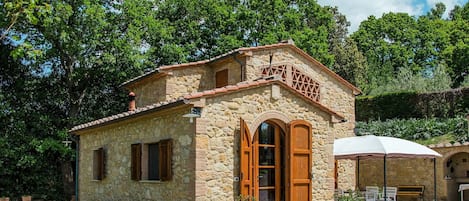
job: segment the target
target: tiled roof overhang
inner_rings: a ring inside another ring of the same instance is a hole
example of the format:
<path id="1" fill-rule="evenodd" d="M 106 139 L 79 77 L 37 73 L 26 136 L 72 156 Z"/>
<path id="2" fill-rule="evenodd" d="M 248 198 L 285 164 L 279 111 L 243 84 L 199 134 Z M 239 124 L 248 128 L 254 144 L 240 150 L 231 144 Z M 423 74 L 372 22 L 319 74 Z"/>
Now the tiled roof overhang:
<path id="1" fill-rule="evenodd" d="M 124 88 L 136 82 L 156 73 L 162 73 L 166 70 L 177 68 L 190 67 L 207 64 L 209 64 L 236 54 L 244 55 L 248 52 L 253 51 L 259 51 L 286 47 L 292 50 L 305 58 L 309 61 L 315 64 L 322 70 L 327 74 L 336 79 L 343 84 L 352 90 L 355 95 L 361 94 L 361 90 L 356 87 L 335 73 L 327 67 L 321 63 L 293 44 L 289 43 L 279 43 L 275 44 L 262 46 L 241 48 L 233 50 L 224 54 L 211 58 L 211 59 L 194 62 L 179 64 L 170 65 L 162 66 L 154 70 L 148 72 L 140 76 L 136 77 L 121 84 L 120 86 Z"/>
<path id="2" fill-rule="evenodd" d="M 170 101 L 162 102 L 146 106 L 147 107 L 138 108 L 134 111 L 129 111 L 110 116 L 89 122 L 75 126 L 68 131 L 71 133 L 78 134 L 77 131 L 99 127 L 132 118 L 145 115 L 150 113 L 167 109 L 186 104 L 183 98 L 179 98 L 181 99 L 177 99 Z"/>
<path id="3" fill-rule="evenodd" d="M 254 81 L 244 82 L 239 83 L 235 85 L 231 85 L 224 87 L 190 94 L 175 100 L 153 104 L 145 107 L 139 108 L 137 110 L 125 112 L 100 119 L 86 123 L 76 126 L 69 130 L 70 133 L 79 134 L 76 132 L 88 129 L 94 128 L 113 123 L 140 116 L 154 112 L 163 110 L 186 104 L 191 104 L 191 100 L 196 99 L 221 95 L 224 95 L 230 93 L 239 92 L 240 90 L 244 90 L 269 85 L 278 84 L 284 88 L 293 92 L 300 97 L 305 101 L 313 105 L 323 111 L 336 118 L 341 121 L 344 117 L 318 102 L 312 100 L 286 84 L 278 79 L 274 78 L 270 78 L 268 79 L 262 79 Z"/>

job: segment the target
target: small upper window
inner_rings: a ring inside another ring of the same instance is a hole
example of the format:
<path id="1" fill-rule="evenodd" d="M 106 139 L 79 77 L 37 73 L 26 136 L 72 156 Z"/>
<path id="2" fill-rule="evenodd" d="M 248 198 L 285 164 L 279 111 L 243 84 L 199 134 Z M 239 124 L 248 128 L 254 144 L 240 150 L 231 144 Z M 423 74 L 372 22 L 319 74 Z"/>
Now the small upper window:
<path id="1" fill-rule="evenodd" d="M 216 88 L 218 88 L 223 87 L 228 85 L 228 69 L 224 69 L 226 70 L 223 70 L 216 72 Z"/>
<path id="2" fill-rule="evenodd" d="M 172 140 L 163 140 L 155 143 L 143 144 L 131 144 L 131 180 L 153 180 L 166 181 L 171 179 L 172 174 L 171 170 L 172 148 Z"/>
<path id="3" fill-rule="evenodd" d="M 93 179 L 96 180 L 103 180 L 105 176 L 105 153 L 103 148 L 102 147 L 98 149 L 93 151 Z"/>

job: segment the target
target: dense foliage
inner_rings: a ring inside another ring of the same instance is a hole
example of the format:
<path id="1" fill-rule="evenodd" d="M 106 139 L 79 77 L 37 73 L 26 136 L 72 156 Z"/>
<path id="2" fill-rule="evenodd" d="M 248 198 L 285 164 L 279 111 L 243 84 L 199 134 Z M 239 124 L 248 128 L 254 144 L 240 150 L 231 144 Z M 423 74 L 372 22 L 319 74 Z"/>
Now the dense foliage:
<path id="1" fill-rule="evenodd" d="M 423 140 L 444 135 L 449 135 L 453 136 L 455 142 L 464 142 L 469 140 L 468 131 L 468 123 L 466 117 L 457 117 L 453 118 L 447 118 L 443 119 L 439 118 L 417 119 L 391 119 L 384 121 L 357 122 L 356 127 L 357 135 L 366 135 L 371 134 L 379 136 L 385 136 L 396 137 L 409 140 Z"/>
<path id="2" fill-rule="evenodd" d="M 373 96 L 364 96 L 356 98 L 356 120 L 359 121 L 380 120 L 384 120 L 397 118 L 401 119 L 412 118 L 429 118 L 433 117 L 446 118 L 451 118 L 460 115 L 464 115 L 469 113 L 469 88 L 460 88 L 446 91 L 429 93 L 404 92 L 398 93 L 390 93 Z"/>
<path id="3" fill-rule="evenodd" d="M 443 14 L 446 9 L 444 5 L 440 3 L 424 16 L 414 17 L 406 13 L 386 13 L 380 18 L 373 16 L 362 22 L 358 30 L 351 35 L 360 50 L 366 58 L 368 65 L 364 84 L 360 86 L 366 94 L 374 95 L 389 92 L 395 92 L 407 87 L 407 85 L 428 85 L 413 87 L 430 91 L 459 87 L 469 72 L 469 23 L 468 18 L 469 2 L 462 7 L 458 6 L 451 10 L 450 19 L 444 19 Z M 425 79 L 444 83 L 437 83 L 439 87 L 424 89 L 432 84 L 425 83 Z M 400 81 L 403 71 L 414 78 L 404 82 Z M 435 73 L 440 66 L 446 69 L 438 75 L 444 80 L 438 79 Z"/>
<path id="4" fill-rule="evenodd" d="M 0 65 L 0 155 L 0 196 L 9 196 L 16 200 L 20 194 L 38 194 L 49 200 L 68 200 L 73 191 L 73 182 L 70 175 L 73 148 L 66 147 L 62 142 L 68 138 L 66 131 L 74 125 L 120 112 L 125 110 L 125 92 L 117 86 L 126 80 L 161 65 L 206 59 L 239 47 L 277 43 L 282 40 L 293 39 L 297 46 L 327 65 L 332 65 L 336 57 L 330 42 L 336 47 L 349 46 L 342 43 L 346 37 L 347 22 L 344 16 L 337 12 L 336 8 L 322 7 L 313 0 L 297 2 L 280 0 L 266 1 L 173 0 L 164 1 L 142 0 L 111 1 L 87 0 L 42 1 L 7 0 L 0 2 Z M 356 51 L 354 55 L 360 55 L 353 45 L 340 51 L 342 55 L 347 55 L 347 51 Z"/>

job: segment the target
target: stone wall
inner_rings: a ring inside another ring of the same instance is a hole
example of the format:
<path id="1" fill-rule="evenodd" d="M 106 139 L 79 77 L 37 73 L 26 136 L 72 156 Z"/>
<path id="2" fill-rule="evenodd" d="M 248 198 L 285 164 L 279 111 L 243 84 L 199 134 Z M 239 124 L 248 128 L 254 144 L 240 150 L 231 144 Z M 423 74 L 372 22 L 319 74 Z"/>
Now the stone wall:
<path id="1" fill-rule="evenodd" d="M 469 171 L 469 145 L 443 145 L 438 147 L 434 146 L 430 147 L 442 155 L 442 157 L 436 159 L 436 168 L 437 200 L 442 201 L 451 201 L 460 200 L 458 191 L 458 185 L 462 183 L 469 183 L 469 177 L 467 177 L 466 172 Z M 412 185 L 425 185 L 425 190 L 424 195 L 426 200 L 433 200 L 434 195 L 433 170 L 433 163 L 432 159 L 422 159 L 414 158 L 410 159 L 387 159 L 387 186 Z M 368 185 L 383 186 L 383 159 L 360 160 L 360 171 L 359 175 L 360 181 L 360 189 L 364 189 Z M 403 201 L 412 200 L 411 198 L 399 197 L 398 199 Z M 453 163 L 447 163 L 450 159 Z M 451 167 L 455 167 L 451 173 Z M 469 194 L 464 196 L 469 198 Z"/>
<path id="2" fill-rule="evenodd" d="M 172 100 L 188 94 L 202 91 L 214 88 L 214 76 L 212 68 L 206 65 L 197 65 L 199 66 L 179 67 L 163 70 L 167 75 L 154 75 L 130 86 L 128 90 L 135 92 L 136 96 L 136 107 L 143 107 L 152 104 L 164 101 Z"/>
<path id="3" fill-rule="evenodd" d="M 227 69 L 228 71 L 228 85 L 234 85 L 240 82 L 241 82 L 241 64 L 240 64 L 232 58 L 228 58 L 211 64 L 211 65 L 213 69 L 213 83 L 215 83 L 215 73 L 222 70 Z M 238 58 L 239 62 L 244 63 L 246 59 L 242 58 Z M 215 88 L 215 84 L 213 84 L 213 88 Z"/>
<path id="4" fill-rule="evenodd" d="M 285 47 L 283 48 L 273 49 L 261 51 L 254 51 L 253 56 L 247 59 L 247 67 L 246 72 L 247 76 L 247 80 L 252 80 L 257 78 L 261 75 L 259 67 L 269 65 L 271 54 L 272 56 L 272 65 L 280 63 L 287 63 L 292 64 L 297 68 L 320 84 L 320 92 L 321 98 L 319 102 L 324 105 L 341 114 L 344 114 L 348 120 L 354 120 L 354 111 L 349 110 L 354 108 L 354 96 L 351 96 L 352 90 L 329 75 L 314 65 L 316 65 L 289 48 Z M 336 99 L 339 98 L 347 98 L 341 102 Z"/>
<path id="5" fill-rule="evenodd" d="M 209 67 L 205 65 L 195 66 L 190 67 L 176 68 L 171 70 L 172 75 L 169 76 L 167 80 L 167 90 L 166 99 L 169 100 L 181 97 L 188 94 L 206 90 L 213 88 L 214 84 L 214 76 L 213 71 Z"/>
<path id="6" fill-rule="evenodd" d="M 312 106 L 288 90 L 281 88 L 281 97 L 272 98 L 272 85 L 239 92 L 206 99 L 201 118 L 197 118 L 197 125 L 201 125 L 198 130 L 196 148 L 197 158 L 205 158 L 202 165 L 196 164 L 196 188 L 206 190 L 196 193 L 197 200 L 232 200 L 239 195 L 239 183 L 232 178 L 239 175 L 239 118 L 241 117 L 249 123 L 255 122 L 258 117 L 270 112 L 281 114 L 290 120 L 303 119 L 311 123 L 313 127 L 313 182 L 312 186 L 313 200 L 333 200 L 334 185 L 334 162 L 332 154 L 333 139 L 337 135 L 353 135 L 353 127 L 350 122 L 340 125 L 330 123 L 330 115 Z M 343 100 L 338 97 L 335 101 L 343 101 L 351 98 L 343 96 Z M 199 140 L 203 145 L 199 147 Z"/>
<path id="7" fill-rule="evenodd" d="M 321 98 L 319 102 L 336 112 L 344 116 L 347 121 L 346 123 L 334 123 L 335 132 L 331 134 L 334 139 L 346 137 L 354 135 L 353 130 L 355 126 L 355 97 L 350 89 L 326 73 L 320 70 L 312 63 L 289 48 L 280 48 L 261 51 L 254 51 L 252 57 L 248 57 L 246 63 L 246 71 L 247 79 L 254 79 L 260 77 L 260 66 L 264 66 L 269 64 L 271 54 L 272 56 L 272 64 L 279 63 L 288 63 L 292 64 L 306 74 L 316 81 L 320 83 L 320 92 Z M 355 189 L 355 163 L 352 161 L 348 161 L 340 160 L 338 169 L 339 177 L 338 185 L 342 189 Z M 331 162 L 330 170 L 334 169 L 334 163 Z M 329 158 L 332 162 L 334 160 L 331 152 Z M 330 145 L 332 150 L 333 141 Z M 331 171 L 331 175 L 335 174 Z"/>
<path id="8" fill-rule="evenodd" d="M 167 90 L 166 83 L 167 76 L 162 76 L 155 79 L 148 78 L 150 79 L 143 82 L 141 82 L 137 85 L 130 88 L 130 91 L 133 91 L 136 95 L 136 107 L 142 107 L 155 103 L 165 101 L 167 92 L 165 91 Z"/>
<path id="9" fill-rule="evenodd" d="M 136 118 L 107 126 L 97 129 L 86 131 L 80 135 L 79 177 L 79 199 L 85 201 L 142 200 L 148 201 L 152 200 L 156 201 L 163 200 L 194 200 L 195 188 L 194 172 L 195 168 L 194 151 L 195 147 L 194 138 L 194 124 L 191 124 L 187 118 L 181 116 L 189 111 L 188 107 L 178 109 L 164 112 L 154 113 L 149 116 Z M 147 143 L 156 142 L 169 138 L 173 139 L 173 152 L 172 165 L 173 175 L 172 180 L 163 182 L 155 181 L 133 181 L 130 177 L 130 172 L 131 144 L 136 143 Z M 92 176 L 93 172 L 93 150 L 101 147 L 105 147 L 105 177 L 102 181 L 93 180 Z"/>

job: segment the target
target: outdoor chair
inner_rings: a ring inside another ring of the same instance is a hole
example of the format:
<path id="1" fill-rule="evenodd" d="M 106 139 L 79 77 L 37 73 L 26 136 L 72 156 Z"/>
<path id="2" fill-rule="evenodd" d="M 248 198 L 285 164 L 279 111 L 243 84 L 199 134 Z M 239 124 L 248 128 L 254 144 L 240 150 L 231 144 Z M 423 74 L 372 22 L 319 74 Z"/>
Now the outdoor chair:
<path id="1" fill-rule="evenodd" d="M 383 190 L 382 194 L 383 198 L 379 200 L 388 201 L 396 201 L 397 189 L 397 187 L 385 187 L 387 188 L 383 188 Z M 386 198 L 384 198 L 385 194 L 386 191 Z"/>
<path id="2" fill-rule="evenodd" d="M 373 201 L 377 200 L 378 198 L 379 191 L 379 187 L 375 186 L 366 186 L 366 190 L 365 194 L 366 198 L 366 201 L 372 201 L 370 200 L 372 199 L 368 200 L 368 193 L 370 196 L 371 198 L 371 195 L 373 195 L 372 197 L 374 198 Z"/>
<path id="3" fill-rule="evenodd" d="M 366 191 L 365 194 L 365 201 L 376 201 L 377 199 L 377 193 L 376 193 L 372 191 Z"/>

